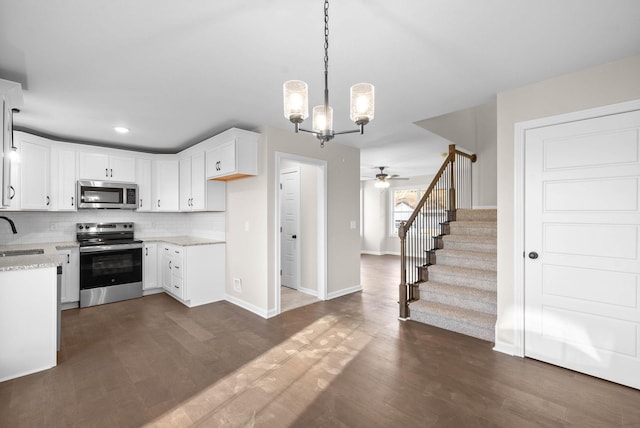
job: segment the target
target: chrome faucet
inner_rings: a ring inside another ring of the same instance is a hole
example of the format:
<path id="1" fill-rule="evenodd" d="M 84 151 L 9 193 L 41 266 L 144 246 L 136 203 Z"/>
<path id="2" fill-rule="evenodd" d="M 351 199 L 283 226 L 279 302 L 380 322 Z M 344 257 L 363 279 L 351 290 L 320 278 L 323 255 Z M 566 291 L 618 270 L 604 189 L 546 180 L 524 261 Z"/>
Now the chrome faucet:
<path id="1" fill-rule="evenodd" d="M 4 216 L 0 216 L 0 219 L 4 219 L 10 224 L 13 234 L 17 234 L 17 231 L 14 222 L 9 218 Z"/>

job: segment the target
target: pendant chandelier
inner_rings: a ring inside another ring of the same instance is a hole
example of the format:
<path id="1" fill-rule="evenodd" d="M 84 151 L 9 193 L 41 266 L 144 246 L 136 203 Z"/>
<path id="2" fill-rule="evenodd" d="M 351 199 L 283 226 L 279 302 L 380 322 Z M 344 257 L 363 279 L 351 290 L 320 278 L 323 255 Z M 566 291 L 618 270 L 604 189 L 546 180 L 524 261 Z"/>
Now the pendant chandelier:
<path id="1" fill-rule="evenodd" d="M 308 87 L 305 82 L 298 80 L 291 80 L 284 83 L 283 87 L 284 109 L 284 116 L 295 125 L 295 132 L 303 131 L 313 134 L 319 139 L 322 147 L 336 135 L 352 133 L 364 134 L 364 126 L 374 118 L 374 86 L 368 83 L 359 83 L 352 86 L 350 92 L 350 118 L 360 128 L 336 133 L 333 129 L 333 110 L 329 103 L 328 80 L 328 64 L 329 30 L 328 23 L 329 19 L 328 15 L 329 1 L 325 0 L 324 5 L 324 104 L 313 108 L 312 130 L 303 129 L 299 126 L 308 116 Z"/>

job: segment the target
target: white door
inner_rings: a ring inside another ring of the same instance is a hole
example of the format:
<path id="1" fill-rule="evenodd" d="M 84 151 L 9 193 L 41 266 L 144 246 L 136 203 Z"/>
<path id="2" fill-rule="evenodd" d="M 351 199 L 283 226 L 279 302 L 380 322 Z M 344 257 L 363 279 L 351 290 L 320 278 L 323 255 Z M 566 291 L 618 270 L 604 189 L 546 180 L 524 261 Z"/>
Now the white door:
<path id="1" fill-rule="evenodd" d="M 640 389 L 640 111 L 618 114 L 528 130 L 525 141 L 525 355 L 534 358 Z"/>
<path id="2" fill-rule="evenodd" d="M 281 285 L 289 287 L 298 290 L 299 282 L 299 242 L 298 242 L 300 206 L 300 170 L 297 168 L 283 170 L 280 172 L 281 196 Z"/>

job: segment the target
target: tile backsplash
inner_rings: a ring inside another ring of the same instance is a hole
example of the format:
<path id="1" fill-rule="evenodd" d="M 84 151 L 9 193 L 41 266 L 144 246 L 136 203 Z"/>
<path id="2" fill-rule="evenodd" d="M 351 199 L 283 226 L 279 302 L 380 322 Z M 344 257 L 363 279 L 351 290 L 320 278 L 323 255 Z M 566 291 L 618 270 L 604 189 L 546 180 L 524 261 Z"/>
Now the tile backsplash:
<path id="1" fill-rule="evenodd" d="M 135 223 L 135 235 L 139 240 L 148 237 L 173 236 L 187 235 L 220 240 L 225 240 L 225 212 L 179 213 L 140 213 L 135 211 L 121 210 L 82 210 L 75 212 L 8 212 L 0 211 L 0 215 L 8 217 L 14 222 L 18 233 L 12 234 L 10 226 L 5 220 L 0 219 L 0 245 L 75 241 L 76 223 L 83 222 L 121 222 L 130 221 Z"/>

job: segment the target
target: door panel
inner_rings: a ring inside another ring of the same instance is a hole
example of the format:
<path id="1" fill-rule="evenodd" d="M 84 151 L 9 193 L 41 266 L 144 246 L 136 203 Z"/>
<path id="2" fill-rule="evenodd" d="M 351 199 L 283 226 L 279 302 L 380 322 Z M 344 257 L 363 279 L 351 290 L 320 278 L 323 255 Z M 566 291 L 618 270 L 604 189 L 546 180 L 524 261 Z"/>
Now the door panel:
<path id="1" fill-rule="evenodd" d="M 640 111 L 625 113 L 528 130 L 525 142 L 525 355 L 640 389 L 640 294 L 638 289 L 640 281 L 640 187 L 638 183 L 640 176 Z M 529 257 L 535 251 L 537 258 Z"/>
<path id="2" fill-rule="evenodd" d="M 289 170 L 280 173 L 280 181 L 282 186 L 281 193 L 281 225 L 282 229 L 281 238 L 281 268 L 282 272 L 281 281 L 281 285 L 296 289 L 299 287 L 299 244 L 298 240 L 299 230 L 300 200 L 300 172 L 298 168 L 294 170 Z"/>

